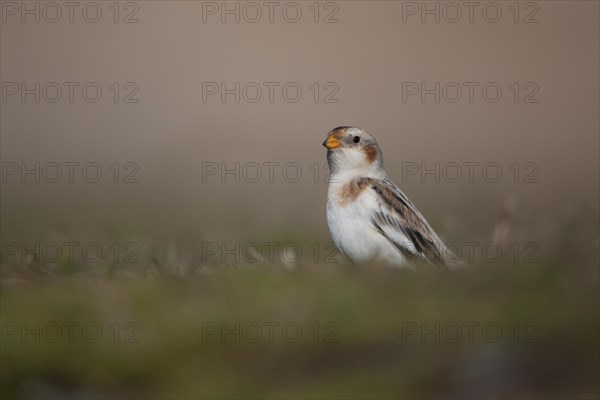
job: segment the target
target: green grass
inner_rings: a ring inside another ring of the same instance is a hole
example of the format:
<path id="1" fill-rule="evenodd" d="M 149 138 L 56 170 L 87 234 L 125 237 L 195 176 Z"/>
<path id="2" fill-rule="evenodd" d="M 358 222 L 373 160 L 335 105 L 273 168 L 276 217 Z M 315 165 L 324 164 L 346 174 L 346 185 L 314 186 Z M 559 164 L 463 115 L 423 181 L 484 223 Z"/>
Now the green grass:
<path id="1" fill-rule="evenodd" d="M 304 262 L 291 270 L 278 263 L 200 265 L 182 249 L 179 257 L 168 257 L 169 251 L 141 252 L 140 263 L 128 266 L 106 262 L 91 266 L 76 263 L 36 264 L 5 263 L 2 267 L 0 389 L 3 398 L 95 397 L 138 398 L 449 398 L 522 398 L 543 397 L 596 398 L 598 394 L 599 354 L 599 304 L 598 231 L 577 223 L 542 244 L 537 263 L 478 263 L 458 272 L 402 271 L 376 265 L 364 266 Z M 96 342 L 83 336 L 82 326 L 94 322 L 103 332 Z M 222 324 L 231 329 L 239 324 L 240 340 L 231 333 L 221 337 Z M 52 343 L 54 323 L 61 327 L 62 338 Z M 33 333 L 21 336 L 23 325 L 40 333 L 39 342 Z M 73 340 L 69 340 L 66 323 L 76 323 Z M 257 325 L 263 335 L 254 342 Z M 268 323 L 273 327 L 274 338 L 270 339 Z M 295 342 L 296 326 L 303 331 Z M 497 326 L 503 330 L 496 340 Z"/>

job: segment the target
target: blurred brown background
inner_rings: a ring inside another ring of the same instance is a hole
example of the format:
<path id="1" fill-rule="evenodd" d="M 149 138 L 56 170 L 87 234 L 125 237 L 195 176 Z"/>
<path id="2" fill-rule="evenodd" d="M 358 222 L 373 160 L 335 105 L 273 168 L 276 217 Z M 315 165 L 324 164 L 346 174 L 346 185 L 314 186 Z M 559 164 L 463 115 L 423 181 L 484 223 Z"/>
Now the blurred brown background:
<path id="1" fill-rule="evenodd" d="M 65 2 L 1 1 L 0 47 L 1 219 L 0 306 L 1 316 L 0 396 L 14 398 L 484 398 L 598 398 L 598 260 L 600 7 L 597 1 L 475 2 L 471 21 L 467 2 L 311 1 L 273 3 L 273 23 L 265 2 L 127 1 L 74 2 L 72 23 Z M 357 125 L 375 134 L 383 150 L 386 169 L 446 241 L 461 243 L 499 241 L 504 251 L 501 261 L 467 260 L 471 268 L 451 274 L 349 266 L 327 252 L 325 134 L 338 125 Z M 201 342 L 203 323 L 261 323 L 266 321 L 295 322 L 305 328 L 301 343 Z M 230 249 L 238 242 L 275 242 L 299 243 L 305 255 L 295 268 L 277 252 L 275 261 L 243 262 L 203 260 L 203 243 L 213 242 Z M 502 341 L 463 340 L 402 340 L 404 322 L 427 327 L 468 322 L 495 323 L 504 330 Z M 103 341 L 30 340 L 42 327 L 67 321 L 94 322 L 104 329 Z M 66 255 L 66 242 L 100 243 L 105 256 L 97 263 Z M 315 343 L 309 332 L 314 323 L 335 323 L 339 342 Z M 139 341 L 127 343 L 111 340 L 114 323 L 134 323 Z M 55 258 L 32 255 L 34 246 L 60 243 L 64 252 Z M 99 183 L 87 183 L 82 175 L 82 165 L 94 162 L 103 171 Z M 232 95 L 209 94 L 223 82 L 230 89 L 240 82 L 240 102 Z M 406 89 L 434 88 L 438 81 L 440 98 L 407 94 Z M 81 92 L 86 83 L 95 97 L 94 84 L 103 90 L 97 102 L 86 101 Z M 515 338 L 515 327 L 536 326 L 534 342 L 524 330 Z M 303 91 L 297 103 L 283 97 L 284 85 L 293 98 L 295 86 Z M 22 165 L 31 170 L 39 163 L 40 182 L 29 172 L 21 180 Z M 136 244 L 135 262 L 125 263 L 127 245 Z M 499 166 L 502 177 L 495 182 L 493 168 L 483 175 L 483 165 Z M 421 173 L 439 164 L 440 181 Z M 71 184 L 65 163 L 78 162 Z M 60 182 L 52 183 L 55 165 L 63 165 Z M 503 92 L 496 102 L 488 100 L 498 86 Z M 467 163 L 478 163 L 471 182 Z M 262 87 L 262 98 L 254 102 L 256 86 Z M 272 103 L 265 82 L 275 86 Z M 468 82 L 477 85 L 469 102 Z M 239 10 L 239 21 L 223 10 Z M 62 88 L 62 98 L 52 103 L 57 88 Z M 457 87 L 462 88 L 462 98 L 453 103 Z M 5 259 L 7 243 L 17 250 Z M 72 103 L 65 81 L 75 89 Z M 454 183 L 457 164 L 463 176 Z"/>
<path id="2" fill-rule="evenodd" d="M 147 1 L 121 4 L 116 17 L 113 2 L 96 2 L 103 14 L 98 23 L 87 23 L 82 16 L 83 2 L 75 8 L 73 24 L 68 21 L 68 9 L 62 6 L 62 17 L 56 24 L 43 21 L 54 16 L 56 10 L 40 8 L 40 23 L 33 23 L 34 14 L 21 23 L 22 3 L 4 2 L 1 35 L 1 81 L 21 83 L 78 82 L 74 102 L 69 104 L 65 87 L 60 101 L 35 103 L 31 94 L 23 104 L 18 93 L 2 100 L 2 162 L 99 162 L 105 177 L 99 184 L 69 183 L 20 183 L 17 175 L 6 178 L 2 192 L 2 234 L 11 236 L 59 228 L 74 230 L 129 226 L 132 231 L 159 234 L 190 229 L 227 234 L 302 231 L 321 238 L 327 237 L 324 213 L 326 197 L 324 169 L 314 184 L 314 163 L 325 169 L 325 150 L 320 144 L 328 130 L 339 125 L 358 125 L 376 135 L 383 149 L 387 171 L 436 226 L 449 215 L 466 226 L 483 224 L 482 233 L 491 228 L 498 210 L 509 197 L 517 201 L 520 218 L 534 225 L 549 216 L 589 208 L 597 217 L 599 128 L 599 44 L 598 3 L 589 1 L 551 1 L 520 4 L 518 16 L 511 2 L 495 2 L 503 14 L 496 24 L 485 21 L 483 9 L 487 2 L 479 2 L 469 23 L 468 9 L 461 5 L 462 16 L 456 24 L 445 21 L 454 17 L 455 9 L 440 9 L 440 23 L 434 22 L 435 15 L 426 15 L 426 23 L 421 23 L 421 8 L 435 8 L 435 2 L 349 1 L 320 4 L 317 24 L 313 2 L 297 2 L 303 14 L 296 24 L 285 21 L 282 3 L 277 4 L 270 24 L 265 6 L 257 23 L 245 22 L 256 14 L 242 2 Z M 498 183 L 487 183 L 477 168 L 474 182 L 434 182 L 430 175 L 423 183 L 416 175 L 402 182 L 402 163 L 498 162 L 504 175 Z M 478 82 L 473 103 L 468 102 L 466 86 L 459 102 L 420 100 L 418 95 L 402 100 L 402 82 L 436 84 Z M 278 82 L 273 103 L 268 102 L 266 87 L 256 104 L 228 95 L 224 104 L 216 94 L 203 103 L 202 82 L 225 82 L 230 89 L 237 82 Z M 202 181 L 202 165 L 209 162 L 246 165 L 250 162 L 280 162 L 270 183 L 265 166 L 258 184 L 230 177 L 223 183 L 216 174 Z M 138 184 L 112 184 L 109 165 L 136 162 Z M 510 166 L 517 161 L 522 169 L 526 162 L 536 162 L 538 183 L 514 183 Z M 103 89 L 101 100 L 93 104 L 82 99 L 81 88 L 87 82 L 97 82 Z M 480 89 L 486 82 L 495 82 L 504 90 L 498 103 L 485 102 Z M 298 82 L 304 93 L 295 104 L 282 98 L 281 87 L 288 82 Z M 282 165 L 294 161 L 302 167 L 302 178 L 295 184 L 282 178 Z M 129 81 L 138 86 L 137 103 L 123 103 Z M 231 14 L 221 23 L 221 7 L 240 8 L 239 24 Z M 526 83 L 536 84 L 535 103 L 524 103 L 525 96 L 534 89 Z M 336 103 L 323 102 L 334 82 Z M 516 81 L 521 86 L 517 103 L 510 87 Z M 319 102 L 314 102 L 313 82 L 319 82 Z M 109 86 L 119 81 L 118 103 Z M 486 11 L 488 19 L 496 13 L 494 8 Z M 285 15 L 293 19 L 295 7 Z M 93 17 L 97 6 L 86 11 Z"/>

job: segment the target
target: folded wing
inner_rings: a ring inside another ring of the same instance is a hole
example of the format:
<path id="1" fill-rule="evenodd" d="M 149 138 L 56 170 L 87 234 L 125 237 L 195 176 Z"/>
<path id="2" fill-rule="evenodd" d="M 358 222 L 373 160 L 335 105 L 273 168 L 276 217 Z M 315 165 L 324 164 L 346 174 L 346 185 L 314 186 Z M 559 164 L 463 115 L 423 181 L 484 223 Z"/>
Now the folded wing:
<path id="1" fill-rule="evenodd" d="M 369 189 L 375 191 L 378 206 L 371 217 L 371 221 L 377 230 L 391 243 L 410 261 L 421 261 L 433 264 L 446 266 L 448 261 L 455 263 L 458 259 L 449 250 L 427 222 L 423 216 L 394 183 L 388 179 L 374 180 L 369 181 Z"/>

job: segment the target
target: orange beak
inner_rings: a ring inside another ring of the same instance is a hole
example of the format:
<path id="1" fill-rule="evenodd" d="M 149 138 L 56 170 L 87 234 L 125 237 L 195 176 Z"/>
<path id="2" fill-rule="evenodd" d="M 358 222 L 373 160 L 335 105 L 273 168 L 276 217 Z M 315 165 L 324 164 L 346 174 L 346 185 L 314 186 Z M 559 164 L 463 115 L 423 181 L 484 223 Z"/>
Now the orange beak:
<path id="1" fill-rule="evenodd" d="M 331 135 L 323 142 L 323 146 L 327 147 L 330 150 L 340 147 L 342 144 L 335 136 Z"/>

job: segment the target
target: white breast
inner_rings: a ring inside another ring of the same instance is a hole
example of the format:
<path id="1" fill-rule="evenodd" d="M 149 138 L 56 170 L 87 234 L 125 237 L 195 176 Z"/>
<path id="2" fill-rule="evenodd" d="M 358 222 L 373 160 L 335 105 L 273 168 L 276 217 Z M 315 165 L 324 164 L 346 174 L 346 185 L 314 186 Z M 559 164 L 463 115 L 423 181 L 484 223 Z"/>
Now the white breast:
<path id="1" fill-rule="evenodd" d="M 362 263 L 373 261 L 384 261 L 396 266 L 410 267 L 403 254 L 380 233 L 374 226 L 371 221 L 372 216 L 379 206 L 376 193 L 368 187 L 360 193 L 353 202 L 342 201 L 341 195 L 343 184 L 339 182 L 329 184 L 327 210 L 327 221 L 332 239 L 340 251 L 353 262 Z"/>

